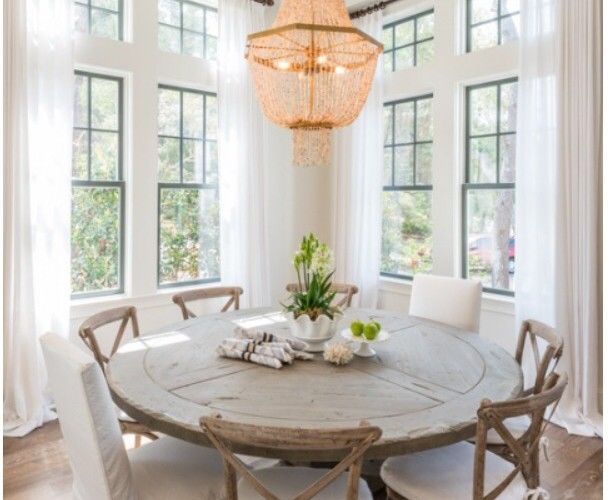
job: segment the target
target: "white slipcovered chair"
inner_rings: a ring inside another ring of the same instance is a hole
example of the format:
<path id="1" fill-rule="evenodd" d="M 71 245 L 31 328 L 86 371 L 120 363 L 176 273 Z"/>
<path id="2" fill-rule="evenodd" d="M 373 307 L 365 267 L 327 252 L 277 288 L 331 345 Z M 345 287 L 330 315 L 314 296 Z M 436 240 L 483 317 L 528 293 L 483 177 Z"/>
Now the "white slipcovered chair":
<path id="1" fill-rule="evenodd" d="M 62 337 L 49 333 L 40 338 L 48 372 L 51 389 L 55 399 L 61 428 L 74 475 L 73 493 L 75 498 L 81 500 L 165 500 L 171 498 L 183 500 L 219 499 L 224 497 L 222 459 L 214 449 L 202 447 L 169 437 L 163 437 L 140 448 L 127 452 L 124 447 L 119 425 L 107 385 L 100 366 L 94 359 Z"/>
<path id="2" fill-rule="evenodd" d="M 434 321 L 461 329 L 478 333 L 480 314 L 482 286 L 478 281 L 431 275 L 417 274 L 413 280 L 409 314 L 418 317 Z"/>

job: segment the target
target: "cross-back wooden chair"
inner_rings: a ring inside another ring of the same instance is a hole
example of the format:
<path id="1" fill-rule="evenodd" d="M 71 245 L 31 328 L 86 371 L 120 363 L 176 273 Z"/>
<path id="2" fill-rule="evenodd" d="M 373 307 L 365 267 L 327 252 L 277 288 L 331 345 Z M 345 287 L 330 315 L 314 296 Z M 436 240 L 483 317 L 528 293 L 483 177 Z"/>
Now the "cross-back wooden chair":
<path id="1" fill-rule="evenodd" d="M 547 376 L 554 370 L 563 353 L 563 339 L 557 334 L 556 330 L 540 322 L 533 320 L 527 320 L 522 323 L 517 344 L 515 356 L 516 361 L 522 366 L 525 349 L 528 339 L 531 346 L 536 369 L 535 381 L 533 387 L 526 389 L 522 395 L 535 394 L 540 392 Z M 542 356 L 540 356 L 540 339 L 544 341 L 546 345 Z"/>
<path id="2" fill-rule="evenodd" d="M 136 308 L 132 306 L 124 306 L 103 311 L 92 316 L 85 320 L 80 326 L 78 332 L 80 337 L 88 348 L 91 350 L 105 377 L 106 375 L 106 366 L 111 356 L 115 354 L 119 347 L 124 337 L 128 324 L 131 323 L 132 336 L 135 338 L 139 337 L 139 327 Z M 118 418 L 121 430 L 123 434 L 134 434 L 136 437 L 136 446 L 140 445 L 140 436 L 142 435 L 154 440 L 158 438 L 149 428 L 132 419 L 120 410 Z M 120 322 L 113 344 L 108 355 L 104 354 L 101 348 L 95 331 L 104 326 Z"/>
<path id="3" fill-rule="evenodd" d="M 521 396 L 537 394 L 541 391 L 548 375 L 554 371 L 563 353 L 563 340 L 554 329 L 540 322 L 533 320 L 526 320 L 521 324 L 515 355 L 516 360 L 522 367 L 525 351 L 529 343 L 536 369 L 534 385 L 522 391 Z M 513 460 L 513 456 L 499 434 L 493 429 L 487 434 L 487 448 L 509 460 Z M 505 424 L 513 435 L 520 436 L 528 429 L 531 419 L 530 415 L 525 415 L 506 420 Z M 545 347 L 541 356 L 540 344 L 545 344 Z"/>
<path id="4" fill-rule="evenodd" d="M 187 308 L 186 303 L 195 301 L 223 297 L 228 297 L 228 301 L 222 306 L 221 312 L 227 312 L 232 305 L 236 311 L 240 309 L 240 297 L 243 293 L 242 287 L 231 286 L 229 287 L 213 287 L 181 292 L 172 296 L 172 300 L 180 309 L 184 320 L 191 318 L 196 318 L 197 316 L 193 311 Z"/>
<path id="5" fill-rule="evenodd" d="M 334 306 L 343 309 L 351 307 L 353 296 L 357 294 L 359 290 L 357 286 L 352 284 L 336 283 L 332 283 L 330 291 L 342 297 L 334 303 Z M 286 290 L 290 293 L 301 291 L 302 287 L 297 283 L 291 283 L 286 286 Z"/>
<path id="6" fill-rule="evenodd" d="M 450 498 L 454 500 L 492 500 L 496 498 L 524 498 L 525 494 L 542 493 L 539 470 L 539 444 L 543 434 L 567 384 L 567 375 L 554 373 L 548 376 L 542 389 L 539 393 L 512 400 L 497 402 L 483 400 L 477 413 L 478 417 L 475 445 L 465 442 L 386 460 L 381 469 L 381 476 L 386 483 L 389 499 L 420 498 Z M 514 458 L 512 463 L 486 450 L 486 434 L 493 428 L 504 440 Z M 521 437 L 514 436 L 504 424 L 505 420 L 522 415 L 532 415 L 529 427 Z M 549 407 L 551 411 L 548 421 L 544 421 L 544 414 Z M 485 485 L 489 485 L 489 491 L 485 493 Z M 472 467 L 474 472 L 472 483 Z"/>
<path id="7" fill-rule="evenodd" d="M 331 493 L 333 498 L 357 499 L 361 490 L 368 487 L 360 477 L 364 454 L 372 444 L 380 438 L 382 432 L 379 428 L 362 422 L 359 427 L 327 430 L 267 427 L 228 422 L 217 416 L 203 417 L 200 422 L 202 427 L 223 458 L 225 469 L 226 495 L 228 500 L 237 500 L 240 494 L 249 498 L 255 493 L 267 500 L 308 500 L 327 488 L 334 488 Z M 236 444 L 244 444 L 269 449 L 330 450 L 345 450 L 345 457 L 331 469 L 313 469 L 305 467 L 274 467 L 253 472 L 234 454 L 231 447 Z M 237 485 L 237 472 L 243 477 Z"/>

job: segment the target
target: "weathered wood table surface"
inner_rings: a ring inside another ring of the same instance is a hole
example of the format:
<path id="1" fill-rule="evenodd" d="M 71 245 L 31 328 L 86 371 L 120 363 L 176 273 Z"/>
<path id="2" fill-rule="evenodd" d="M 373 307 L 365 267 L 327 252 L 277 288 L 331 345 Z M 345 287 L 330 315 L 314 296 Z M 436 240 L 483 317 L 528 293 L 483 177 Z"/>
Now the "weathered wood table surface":
<path id="1" fill-rule="evenodd" d="M 345 313 L 336 335 L 354 319 L 377 318 L 391 335 L 390 340 L 374 345 L 378 356 L 371 358 L 355 358 L 348 366 L 338 367 L 325 362 L 319 354 L 313 361 L 295 361 L 293 365 L 276 370 L 242 361 L 219 358 L 214 351 L 222 339 L 233 334 L 234 327 L 259 328 L 283 335 L 290 334 L 281 312 L 267 308 L 218 314 L 188 320 L 125 344 L 110 361 L 107 373 L 109 385 L 116 403 L 131 416 L 154 430 L 202 445 L 211 446 L 198 425 L 200 416 L 220 413 L 228 420 L 271 426 L 322 428 L 354 426 L 364 419 L 383 430 L 382 438 L 368 451 L 367 458 L 381 458 L 450 444 L 474 436 L 477 409 L 482 399 L 501 400 L 516 397 L 522 386 L 522 371 L 509 353 L 478 335 L 422 321 L 401 313 L 373 310 L 350 309 Z M 244 447 L 237 450 L 243 453 L 293 460 L 331 461 L 341 457 L 325 452 L 295 450 L 273 451 Z"/>

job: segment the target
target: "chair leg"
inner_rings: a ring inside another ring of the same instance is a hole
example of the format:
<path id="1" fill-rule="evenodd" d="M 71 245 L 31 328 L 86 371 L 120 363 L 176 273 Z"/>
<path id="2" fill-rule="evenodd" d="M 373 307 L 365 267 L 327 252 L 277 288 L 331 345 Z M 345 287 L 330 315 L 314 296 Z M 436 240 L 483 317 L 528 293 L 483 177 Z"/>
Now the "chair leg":
<path id="1" fill-rule="evenodd" d="M 135 434 L 135 443 L 134 447 L 137 448 L 139 448 L 141 445 L 141 435 L 139 434 Z"/>

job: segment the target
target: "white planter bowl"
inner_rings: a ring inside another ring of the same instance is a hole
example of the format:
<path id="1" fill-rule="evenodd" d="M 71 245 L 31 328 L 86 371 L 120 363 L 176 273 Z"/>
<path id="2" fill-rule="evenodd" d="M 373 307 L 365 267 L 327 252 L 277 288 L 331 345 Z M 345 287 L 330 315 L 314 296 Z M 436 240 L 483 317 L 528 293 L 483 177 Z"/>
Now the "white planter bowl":
<path id="1" fill-rule="evenodd" d="M 304 314 L 295 319 L 293 313 L 286 313 L 286 317 L 288 321 L 292 335 L 300 339 L 305 340 L 319 341 L 328 339 L 335 335 L 336 330 L 337 318 L 333 320 L 324 315 L 319 316 L 315 321 L 312 321 L 308 315 Z"/>

